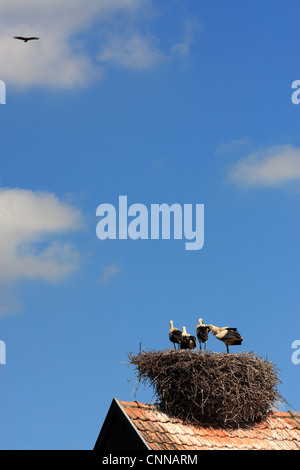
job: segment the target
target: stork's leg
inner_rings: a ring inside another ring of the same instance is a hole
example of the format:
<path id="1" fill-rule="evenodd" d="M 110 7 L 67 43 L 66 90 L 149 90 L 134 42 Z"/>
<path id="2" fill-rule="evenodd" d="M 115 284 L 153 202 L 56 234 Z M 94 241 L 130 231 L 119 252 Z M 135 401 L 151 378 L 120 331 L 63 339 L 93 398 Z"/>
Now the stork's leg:
<path id="1" fill-rule="evenodd" d="M 200 341 L 200 350 L 202 350 L 201 343 Z"/>
<path id="2" fill-rule="evenodd" d="M 227 344 L 226 343 L 227 353 L 229 353 L 229 348 Z"/>

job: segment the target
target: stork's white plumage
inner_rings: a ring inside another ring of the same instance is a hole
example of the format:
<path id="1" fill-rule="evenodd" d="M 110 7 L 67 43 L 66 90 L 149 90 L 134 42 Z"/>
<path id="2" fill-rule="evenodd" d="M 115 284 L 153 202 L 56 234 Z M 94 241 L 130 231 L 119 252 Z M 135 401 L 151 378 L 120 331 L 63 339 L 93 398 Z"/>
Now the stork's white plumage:
<path id="1" fill-rule="evenodd" d="M 199 320 L 199 324 L 196 327 L 196 334 L 200 345 L 200 349 L 202 349 L 201 345 L 203 344 L 205 345 L 204 347 L 206 351 L 206 343 L 208 339 L 208 335 L 210 330 L 210 327 L 209 326 L 204 324 L 203 321 L 204 320 L 200 318 Z"/>
<path id="2" fill-rule="evenodd" d="M 180 349 L 194 349 L 196 346 L 196 338 L 192 335 L 187 333 L 186 328 L 187 327 L 183 326 L 182 336 L 182 340 L 180 345 Z"/>
<path id="3" fill-rule="evenodd" d="M 175 343 L 179 345 L 181 344 L 182 338 L 182 333 L 178 328 L 174 328 L 173 323 L 173 321 L 170 321 L 169 339 L 173 344 L 175 350 L 176 348 Z"/>
<path id="4" fill-rule="evenodd" d="M 227 353 L 229 353 L 229 345 L 241 345 L 243 340 L 243 339 L 239 333 L 236 328 L 222 327 L 217 327 L 211 324 L 207 326 L 209 326 L 210 330 L 214 335 L 216 338 L 225 343 L 227 349 Z"/>

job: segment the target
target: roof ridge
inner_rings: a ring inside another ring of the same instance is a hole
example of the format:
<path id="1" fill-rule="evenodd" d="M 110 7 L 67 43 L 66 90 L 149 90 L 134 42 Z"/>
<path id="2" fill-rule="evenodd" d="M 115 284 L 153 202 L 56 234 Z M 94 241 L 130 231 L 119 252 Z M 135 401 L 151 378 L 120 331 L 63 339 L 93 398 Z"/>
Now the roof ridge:
<path id="1" fill-rule="evenodd" d="M 185 425 L 182 419 L 168 415 L 168 413 L 162 409 L 160 409 L 160 404 L 153 404 L 141 402 L 137 400 L 133 402 L 124 400 L 118 400 L 124 406 L 128 406 L 134 408 L 143 409 L 147 409 L 151 411 L 165 415 L 167 419 L 167 422 L 174 423 L 180 423 Z M 271 410 L 265 420 L 259 423 L 260 427 L 264 422 L 266 425 L 268 420 L 277 417 L 288 417 L 293 418 L 300 426 L 300 413 L 295 413 L 290 410 L 284 411 Z M 187 425 L 196 427 L 200 426 L 201 428 L 205 427 L 207 428 L 211 427 L 216 428 L 220 428 L 208 423 L 195 423 L 189 422 Z"/>
<path id="2" fill-rule="evenodd" d="M 137 407 L 148 407 L 153 409 L 157 409 L 158 405 L 159 407 L 160 405 L 156 403 L 153 404 L 149 403 L 141 402 L 137 400 L 133 401 L 123 400 L 119 400 L 119 402 Z M 282 416 L 284 415 L 289 416 L 290 414 L 295 415 L 300 415 L 300 412 L 292 412 L 291 410 L 283 411 L 276 410 L 272 410 L 271 409 L 270 414 L 277 415 L 277 414 Z"/>
<path id="3" fill-rule="evenodd" d="M 160 408 L 160 404 L 154 403 L 155 404 L 140 402 L 137 400 L 133 401 L 119 400 L 123 407 L 124 406 L 136 409 L 136 408 L 141 409 L 153 411 L 154 413 L 158 413 L 163 414 L 166 418 L 166 422 L 172 423 L 176 423 L 186 425 L 183 420 L 177 417 L 169 415 L 167 412 Z M 261 426 L 265 423 L 266 427 L 269 419 L 276 418 L 276 417 L 281 418 L 285 417 L 294 419 L 299 427 L 300 425 L 300 412 L 292 412 L 291 410 L 283 411 L 271 410 L 265 420 L 257 424 Z M 195 423 L 189 422 L 188 425 L 193 427 L 210 428 L 219 429 L 219 427 L 215 426 L 210 423 Z M 151 421 L 150 419 L 146 421 Z M 224 429 L 223 427 L 220 429 Z"/>

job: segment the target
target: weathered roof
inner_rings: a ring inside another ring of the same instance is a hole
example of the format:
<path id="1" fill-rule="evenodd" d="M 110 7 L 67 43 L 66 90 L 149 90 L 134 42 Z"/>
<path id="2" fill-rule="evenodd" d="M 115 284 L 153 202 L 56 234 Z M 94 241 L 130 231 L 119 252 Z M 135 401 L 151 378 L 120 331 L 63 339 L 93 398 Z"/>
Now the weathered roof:
<path id="1" fill-rule="evenodd" d="M 173 418 L 158 410 L 154 406 L 137 402 L 120 401 L 115 399 L 120 407 L 149 449 L 156 450 L 251 450 L 300 450 L 300 413 L 286 412 L 272 412 L 266 421 L 249 428 L 227 429 L 187 424 L 181 420 Z"/>

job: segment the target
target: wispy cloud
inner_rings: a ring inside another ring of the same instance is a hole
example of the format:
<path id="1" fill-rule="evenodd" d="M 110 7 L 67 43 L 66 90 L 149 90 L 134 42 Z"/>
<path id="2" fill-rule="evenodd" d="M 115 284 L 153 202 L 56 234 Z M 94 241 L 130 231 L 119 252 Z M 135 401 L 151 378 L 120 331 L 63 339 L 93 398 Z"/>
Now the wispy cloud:
<path id="1" fill-rule="evenodd" d="M 0 31 L 1 51 L 0 62 L 1 78 L 9 85 L 25 88 L 33 86 L 62 88 L 82 87 L 100 78 L 111 65 L 130 68 L 135 70 L 148 69 L 177 54 L 183 56 L 188 54 L 195 26 L 186 26 L 185 37 L 173 45 L 169 45 L 168 50 L 164 49 L 156 35 L 151 33 L 152 27 L 156 17 L 152 0 L 25 0 L 0 0 Z M 40 40 L 25 44 L 12 38 L 16 35 L 40 36 Z"/>
<path id="2" fill-rule="evenodd" d="M 219 145 L 215 152 L 217 154 L 222 154 L 231 153 L 239 151 L 243 148 L 248 145 L 250 141 L 249 138 L 242 138 L 244 139 L 240 139 L 232 140 L 228 142 L 224 142 Z"/>
<path id="3" fill-rule="evenodd" d="M 19 310 L 20 306 L 20 302 L 16 299 L 13 293 L 13 290 L 11 286 L 1 286 L 0 289 L 0 315 L 5 314 L 9 314 L 13 313 L 18 310 Z"/>
<path id="4" fill-rule="evenodd" d="M 283 185 L 290 182 L 300 182 L 300 148 L 294 147 L 290 145 L 274 146 L 273 147 L 253 153 L 237 162 L 231 169 L 229 173 L 229 182 L 245 188 L 256 186 L 274 187 Z"/>
<path id="5" fill-rule="evenodd" d="M 155 45 L 155 40 L 150 36 L 143 36 L 134 32 L 133 34 L 126 34 L 122 36 L 118 35 L 110 36 L 106 44 L 101 51 L 98 57 L 99 62 L 104 64 L 108 63 L 129 68 L 138 70 L 151 68 L 160 62 L 165 60 L 165 56 L 159 49 L 157 45 Z"/>
<path id="6" fill-rule="evenodd" d="M 106 283 L 110 281 L 111 279 L 119 274 L 120 274 L 121 270 L 116 264 L 111 264 L 107 266 L 103 269 L 102 277 L 101 275 L 100 282 L 102 283 Z"/>
<path id="7" fill-rule="evenodd" d="M 189 55 L 191 46 L 194 42 L 195 36 L 195 32 L 203 29 L 199 22 L 195 19 L 189 19 L 184 22 L 184 36 L 181 41 L 174 44 L 171 49 L 171 52 L 179 57 L 185 58 Z"/>

